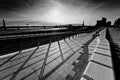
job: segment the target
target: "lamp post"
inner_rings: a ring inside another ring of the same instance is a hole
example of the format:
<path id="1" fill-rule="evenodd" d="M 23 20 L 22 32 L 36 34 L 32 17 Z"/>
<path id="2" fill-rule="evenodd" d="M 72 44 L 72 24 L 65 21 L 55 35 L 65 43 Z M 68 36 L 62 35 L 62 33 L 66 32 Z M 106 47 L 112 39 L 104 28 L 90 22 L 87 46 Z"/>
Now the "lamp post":
<path id="1" fill-rule="evenodd" d="M 3 21 L 3 29 L 6 30 L 6 26 L 4 18 Z"/>

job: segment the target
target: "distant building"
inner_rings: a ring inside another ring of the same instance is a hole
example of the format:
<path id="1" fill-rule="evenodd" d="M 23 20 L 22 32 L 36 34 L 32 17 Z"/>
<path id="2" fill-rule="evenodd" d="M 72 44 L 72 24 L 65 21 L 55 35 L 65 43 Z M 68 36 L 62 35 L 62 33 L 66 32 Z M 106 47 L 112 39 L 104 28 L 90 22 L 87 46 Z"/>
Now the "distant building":
<path id="1" fill-rule="evenodd" d="M 102 20 L 97 20 L 96 26 L 99 27 L 106 27 L 107 25 L 107 19 L 103 17 Z"/>
<path id="2" fill-rule="evenodd" d="M 102 22 L 106 23 L 107 21 L 107 19 L 103 17 L 102 18 Z"/>
<path id="3" fill-rule="evenodd" d="M 111 21 L 109 21 L 105 24 L 109 27 L 111 27 Z"/>

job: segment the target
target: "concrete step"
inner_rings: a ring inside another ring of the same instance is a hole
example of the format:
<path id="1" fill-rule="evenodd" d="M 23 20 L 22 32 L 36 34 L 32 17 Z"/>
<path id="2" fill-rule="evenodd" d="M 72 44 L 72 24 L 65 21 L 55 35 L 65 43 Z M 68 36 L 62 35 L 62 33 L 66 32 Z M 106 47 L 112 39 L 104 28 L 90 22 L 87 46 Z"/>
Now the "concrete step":
<path id="1" fill-rule="evenodd" d="M 114 78 L 114 74 L 112 62 L 110 49 L 109 42 L 105 39 L 105 35 L 106 31 L 105 29 L 100 32 L 100 36 L 98 37 L 90 44 L 89 49 L 89 50 L 94 49 L 91 51 L 89 51 L 91 55 L 89 61 L 89 62 L 85 70 L 81 79 L 79 80 L 115 80 Z M 90 47 L 93 46 L 92 48 Z"/>

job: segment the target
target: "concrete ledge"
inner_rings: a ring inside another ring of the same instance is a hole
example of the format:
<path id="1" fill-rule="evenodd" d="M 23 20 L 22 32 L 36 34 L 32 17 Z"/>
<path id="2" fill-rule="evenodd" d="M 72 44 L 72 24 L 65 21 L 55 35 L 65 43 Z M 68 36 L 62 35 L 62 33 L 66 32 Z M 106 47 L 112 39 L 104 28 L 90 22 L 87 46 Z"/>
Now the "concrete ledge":
<path id="1" fill-rule="evenodd" d="M 82 78 L 79 80 L 115 80 L 114 78 L 114 74 L 113 74 L 114 72 L 112 62 L 110 49 L 109 44 L 107 40 L 105 38 L 106 31 L 104 30 L 103 29 L 100 33 L 100 36 L 97 38 L 90 44 L 89 48 L 90 50 L 92 45 L 94 47 L 91 48 L 94 50 L 89 52 L 93 55 L 90 56 L 89 62 L 86 68 L 86 69 L 83 74 Z M 97 44 L 95 45 L 92 44 Z"/>

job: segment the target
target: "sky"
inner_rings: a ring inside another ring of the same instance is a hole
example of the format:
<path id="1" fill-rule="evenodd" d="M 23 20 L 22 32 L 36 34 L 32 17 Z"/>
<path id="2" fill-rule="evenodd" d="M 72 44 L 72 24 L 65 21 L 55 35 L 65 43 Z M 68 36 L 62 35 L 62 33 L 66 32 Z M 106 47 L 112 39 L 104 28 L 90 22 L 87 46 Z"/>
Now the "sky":
<path id="1" fill-rule="evenodd" d="M 31 24 L 37 25 L 54 24 L 81 24 L 83 21 L 84 19 L 86 25 L 87 24 L 95 24 L 96 22 L 96 20 L 100 20 L 102 17 L 106 17 L 109 20 L 113 22 L 119 17 L 120 17 L 120 0 L 0 0 L 0 24 L 2 24 L 2 19 L 5 19 L 6 23 L 11 25 L 18 24 L 16 25 L 28 24 L 33 25 Z"/>

